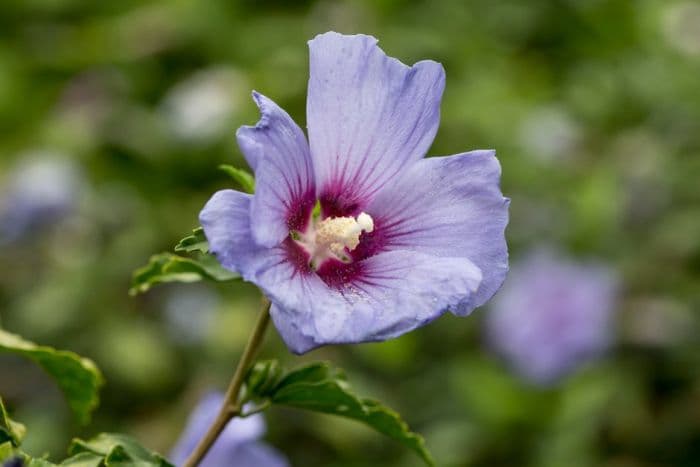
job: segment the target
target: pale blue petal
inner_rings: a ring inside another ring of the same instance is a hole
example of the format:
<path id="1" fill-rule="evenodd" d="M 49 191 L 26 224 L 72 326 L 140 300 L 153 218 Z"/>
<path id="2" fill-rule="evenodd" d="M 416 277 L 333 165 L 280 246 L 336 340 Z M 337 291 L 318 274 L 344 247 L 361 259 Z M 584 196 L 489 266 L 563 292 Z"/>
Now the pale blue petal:
<path id="1" fill-rule="evenodd" d="M 180 438 L 171 452 L 170 459 L 177 465 L 182 465 L 195 448 L 214 420 L 223 403 L 224 397 L 222 393 L 212 392 L 205 396 L 190 415 L 187 425 Z M 253 442 L 263 436 L 266 430 L 264 418 L 259 413 L 250 417 L 234 419 L 227 425 L 202 465 L 206 467 L 210 458 L 220 457 L 222 453 L 228 452 L 242 444 Z"/>
<path id="2" fill-rule="evenodd" d="M 508 254 L 504 231 L 508 221 L 508 210 L 509 200 L 503 197 L 499 185 L 501 169 L 493 151 L 474 151 L 454 156 L 424 159 L 415 163 L 377 195 L 366 211 L 374 218 L 376 231 L 384 243 L 384 248 L 416 251 L 442 257 L 464 258 L 477 266 L 483 275 L 483 281 L 477 293 L 451 310 L 456 314 L 465 315 L 488 300 L 502 284 L 508 269 Z"/>
<path id="3" fill-rule="evenodd" d="M 273 258 L 259 266 L 253 280 L 274 305 L 271 310 L 273 321 L 284 341 L 293 352 L 299 354 L 323 344 L 339 335 L 350 313 L 350 306 L 338 291 L 329 287 L 314 273 L 307 271 L 299 271 L 280 251 L 277 261 Z M 318 330 L 315 320 L 322 319 L 321 313 L 333 321 L 333 325 Z"/>
<path id="4" fill-rule="evenodd" d="M 369 323 L 364 319 L 351 319 L 352 328 L 359 330 L 368 325 L 373 340 L 383 340 L 396 337 L 432 321 L 438 317 L 445 311 L 470 298 L 477 292 L 482 281 L 481 270 L 465 258 L 439 257 L 412 251 L 391 251 L 373 256 L 363 261 L 363 274 L 348 287 L 347 297 L 353 302 L 358 309 L 372 308 L 372 319 Z M 358 318 L 367 313 L 353 314 L 352 318 Z M 349 334 L 351 341 L 356 336 Z"/>
<path id="5" fill-rule="evenodd" d="M 273 316 L 276 322 L 284 323 L 278 329 L 287 343 L 297 353 L 302 353 L 320 345 L 380 341 L 396 337 L 434 320 L 448 309 L 469 298 L 477 290 L 481 280 L 480 270 L 465 258 L 444 258 L 408 251 L 393 251 L 376 255 L 362 262 L 362 273 L 339 290 L 330 288 L 311 275 L 301 281 L 286 281 L 286 293 L 275 296 L 277 304 Z"/>
<path id="6" fill-rule="evenodd" d="M 199 219 L 209 243 L 210 250 L 224 267 L 245 276 L 251 268 L 253 263 L 257 262 L 260 255 L 264 254 L 264 249 L 255 244 L 250 233 L 250 208 L 252 197 L 251 195 L 232 190 L 223 190 L 215 193 L 205 206 L 199 215 Z"/>
<path id="7" fill-rule="evenodd" d="M 424 156 L 433 140 L 439 124 L 439 108 L 445 81 L 444 70 L 440 64 L 432 61 L 421 61 L 410 67 L 387 55 L 378 47 L 376 38 L 363 35 L 346 36 L 329 31 L 309 41 L 310 55 L 310 74 L 307 102 L 307 115 L 309 138 L 318 191 L 322 203 L 340 205 L 340 210 L 360 209 L 379 189 L 408 163 Z"/>
<path id="8" fill-rule="evenodd" d="M 284 456 L 277 450 L 261 442 L 249 443 L 238 446 L 232 454 L 227 458 L 222 458 L 222 462 L 210 465 L 203 462 L 202 467 L 288 467 L 291 465 Z"/>
<path id="9" fill-rule="evenodd" d="M 271 317 L 275 326 L 288 348 L 295 354 L 303 354 L 319 346 L 312 338 L 301 333 L 295 323 L 298 319 L 294 314 L 289 312 L 275 303 L 273 303 L 270 310 Z"/>
<path id="10" fill-rule="evenodd" d="M 256 189 L 252 204 L 252 234 L 257 244 L 270 247 L 277 245 L 289 234 L 290 228 L 299 229 L 306 220 L 296 218 L 302 214 L 308 214 L 313 207 L 315 200 L 315 188 L 309 148 L 304 134 L 288 114 L 271 100 L 254 91 L 253 96 L 261 111 L 261 118 L 255 126 L 245 126 L 240 128 L 237 133 L 238 142 L 249 163 L 254 169 L 256 177 Z"/>

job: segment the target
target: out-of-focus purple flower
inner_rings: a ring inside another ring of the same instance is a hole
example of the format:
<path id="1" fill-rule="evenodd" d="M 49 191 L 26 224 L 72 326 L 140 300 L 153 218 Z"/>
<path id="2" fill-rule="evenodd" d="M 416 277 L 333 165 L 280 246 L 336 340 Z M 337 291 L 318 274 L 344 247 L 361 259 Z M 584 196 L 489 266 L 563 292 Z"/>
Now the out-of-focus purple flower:
<path id="1" fill-rule="evenodd" d="M 201 463 L 201 467 L 289 467 L 288 462 L 280 452 L 258 440 L 265 434 L 266 427 L 263 416 L 259 413 L 245 418 L 234 418 L 226 427 Z M 220 393 L 210 393 L 200 403 L 191 415 L 186 428 L 171 453 L 171 461 L 178 466 L 183 465 L 214 420 L 224 400 L 224 396 Z"/>
<path id="2" fill-rule="evenodd" d="M 69 215 L 76 206 L 83 183 L 82 175 L 76 165 L 64 157 L 51 154 L 38 153 L 28 155 L 8 176 L 0 198 L 0 243 L 13 241 L 24 235 L 30 234 L 37 230 L 52 224 Z"/>
<path id="3" fill-rule="evenodd" d="M 21 457 L 14 457 L 4 462 L 3 467 L 23 467 L 24 463 Z"/>
<path id="4" fill-rule="evenodd" d="M 310 41 L 310 74 L 307 103 L 308 144 L 304 133 L 281 108 L 263 95 L 252 93 L 263 115 L 255 127 L 241 127 L 237 134 L 239 146 L 256 175 L 256 191 L 253 196 L 228 189 L 215 194 L 199 215 L 212 251 L 223 265 L 259 286 L 272 301 L 271 316 L 290 350 L 300 354 L 323 344 L 387 340 L 428 323 L 449 309 L 462 317 L 487 301 L 501 285 L 508 267 L 504 232 L 508 215 L 508 202 L 499 189 L 500 167 L 493 150 L 482 150 L 446 157 L 424 158 L 438 128 L 440 103 L 446 77 L 441 64 L 424 60 L 410 67 L 384 54 L 373 37 L 363 35 L 345 36 L 330 31 Z"/>
<path id="5" fill-rule="evenodd" d="M 507 359 L 520 374 L 534 383 L 546 385 L 554 382 L 587 361 L 603 353 L 610 346 L 613 336 L 613 323 L 617 282 L 613 272 L 600 264 L 580 264 L 556 256 L 551 252 L 542 250 L 534 253 L 523 262 L 512 268 L 507 282 L 494 300 L 492 308 L 486 317 L 487 335 L 490 345 Z"/>

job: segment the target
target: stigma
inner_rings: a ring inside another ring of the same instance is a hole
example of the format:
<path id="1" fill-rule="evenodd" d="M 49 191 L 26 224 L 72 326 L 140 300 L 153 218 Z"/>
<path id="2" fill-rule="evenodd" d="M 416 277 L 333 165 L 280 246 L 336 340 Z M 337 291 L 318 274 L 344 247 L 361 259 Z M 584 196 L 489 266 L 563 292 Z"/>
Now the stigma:
<path id="1" fill-rule="evenodd" d="M 360 244 L 360 237 L 363 232 L 371 233 L 374 229 L 374 221 L 370 215 L 363 212 L 356 217 L 330 217 L 322 220 L 312 219 L 306 232 L 292 235 L 296 242 L 306 250 L 310 258 L 310 266 L 316 270 L 326 259 L 334 259 L 344 262 L 351 262 L 348 253 L 354 250 Z"/>

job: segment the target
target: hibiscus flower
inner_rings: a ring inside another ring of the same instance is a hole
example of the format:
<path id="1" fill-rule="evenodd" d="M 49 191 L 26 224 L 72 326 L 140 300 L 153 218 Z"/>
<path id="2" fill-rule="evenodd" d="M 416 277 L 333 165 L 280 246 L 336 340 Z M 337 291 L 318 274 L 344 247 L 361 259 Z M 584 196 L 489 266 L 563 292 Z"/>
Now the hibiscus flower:
<path id="1" fill-rule="evenodd" d="M 386 55 L 377 45 L 377 39 L 364 35 L 345 36 L 331 31 L 310 40 L 310 74 L 307 103 L 308 139 L 287 113 L 268 98 L 254 91 L 253 96 L 263 115 L 257 125 L 241 127 L 237 133 L 238 143 L 257 180 L 254 196 L 228 189 L 215 193 L 199 216 L 211 249 L 222 265 L 257 285 L 271 301 L 271 318 L 291 351 L 299 354 L 324 344 L 380 341 L 393 338 L 430 322 L 448 310 L 462 317 L 487 301 L 502 284 L 508 267 L 504 230 L 507 223 L 509 202 L 499 190 L 500 166 L 492 150 L 473 151 L 452 156 L 425 158 L 439 126 L 439 109 L 445 82 L 444 68 L 437 62 L 426 60 L 409 67 Z"/>

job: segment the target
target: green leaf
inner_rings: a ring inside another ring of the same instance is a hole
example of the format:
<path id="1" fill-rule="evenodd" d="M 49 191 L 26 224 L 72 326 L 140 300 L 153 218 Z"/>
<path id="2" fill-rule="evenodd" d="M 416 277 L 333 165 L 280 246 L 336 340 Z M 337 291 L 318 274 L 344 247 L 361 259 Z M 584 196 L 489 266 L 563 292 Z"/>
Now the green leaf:
<path id="1" fill-rule="evenodd" d="M 0 443 L 0 465 L 4 465 L 8 460 L 20 460 L 22 465 L 25 467 L 57 467 L 56 465 L 44 459 L 38 458 L 34 459 L 14 446 L 11 441 Z"/>
<path id="2" fill-rule="evenodd" d="M 15 456 L 15 450 L 12 442 L 8 440 L 4 442 L 0 442 L 0 462 L 3 462 Z"/>
<path id="3" fill-rule="evenodd" d="M 255 179 L 250 173 L 245 170 L 236 168 L 230 165 L 224 164 L 219 166 L 219 169 L 223 171 L 236 181 L 245 192 L 250 193 L 254 193 L 255 187 Z"/>
<path id="4" fill-rule="evenodd" d="M 88 467 L 89 466 L 122 467 L 175 467 L 160 455 L 145 448 L 132 438 L 126 435 L 113 433 L 102 433 L 87 441 L 75 439 L 69 448 L 69 453 L 72 457 L 60 465 Z M 102 463 L 94 464 L 89 463 L 96 459 L 100 459 Z M 81 464 L 76 463 L 78 460 L 85 463 Z M 65 463 L 69 461 L 74 463 Z"/>
<path id="5" fill-rule="evenodd" d="M 268 399 L 271 403 L 336 415 L 357 420 L 394 439 L 413 450 L 430 466 L 435 465 L 422 437 L 411 431 L 408 426 L 397 413 L 374 400 L 362 398 L 353 393 L 341 370 L 332 367 L 326 363 L 314 363 L 286 373 L 273 388 L 265 390 L 260 396 Z M 264 374 L 265 364 L 260 369 L 251 371 L 250 377 L 254 378 Z M 258 384 L 258 386 L 252 386 L 249 390 L 266 386 Z"/>
<path id="6" fill-rule="evenodd" d="M 182 282 L 187 283 L 200 281 L 206 279 L 216 281 L 227 281 L 239 278 L 240 276 L 222 267 L 214 256 L 204 254 L 198 259 L 188 258 L 169 253 L 161 253 L 151 257 L 149 263 L 145 266 L 136 270 L 133 275 L 129 294 L 133 296 L 147 291 L 155 285 L 170 282 Z"/>
<path id="7" fill-rule="evenodd" d="M 89 421 L 91 412 L 99 405 L 99 389 L 103 382 L 103 378 L 99 370 L 91 360 L 81 357 L 73 352 L 57 350 L 46 346 L 40 346 L 15 335 L 0 329 L 0 350 L 24 356 L 32 360 L 43 368 L 56 382 L 65 395 L 70 406 L 80 423 L 85 424 Z"/>
<path id="8" fill-rule="evenodd" d="M 175 251 L 194 252 L 208 253 L 209 249 L 209 245 L 202 227 L 198 227 L 191 232 L 193 233 L 185 237 L 174 247 Z"/>
<path id="9" fill-rule="evenodd" d="M 3 444 L 9 441 L 14 447 L 19 446 L 26 432 L 26 428 L 23 424 L 13 421 L 8 415 L 3 403 L 2 398 L 0 398 L 0 444 Z"/>
<path id="10" fill-rule="evenodd" d="M 28 467 L 58 467 L 53 463 L 44 459 L 38 458 L 31 458 L 27 457 L 25 460 L 25 466 Z"/>
<path id="11" fill-rule="evenodd" d="M 61 462 L 60 466 L 71 467 L 101 467 L 103 464 L 104 457 L 90 452 L 81 452 Z"/>

